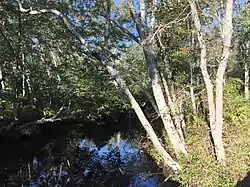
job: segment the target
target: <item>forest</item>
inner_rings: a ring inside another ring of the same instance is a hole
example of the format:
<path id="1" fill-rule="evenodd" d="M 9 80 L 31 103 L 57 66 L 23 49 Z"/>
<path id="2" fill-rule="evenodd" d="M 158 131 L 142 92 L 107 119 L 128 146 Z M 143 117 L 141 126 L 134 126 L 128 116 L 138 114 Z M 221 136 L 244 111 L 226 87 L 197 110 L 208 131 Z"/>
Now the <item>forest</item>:
<path id="1" fill-rule="evenodd" d="M 0 157 L 0 186 L 138 186 L 231 187 L 250 186 L 250 95 L 249 91 L 250 47 L 250 0 L 93 0 L 0 0 L 0 7 Z"/>

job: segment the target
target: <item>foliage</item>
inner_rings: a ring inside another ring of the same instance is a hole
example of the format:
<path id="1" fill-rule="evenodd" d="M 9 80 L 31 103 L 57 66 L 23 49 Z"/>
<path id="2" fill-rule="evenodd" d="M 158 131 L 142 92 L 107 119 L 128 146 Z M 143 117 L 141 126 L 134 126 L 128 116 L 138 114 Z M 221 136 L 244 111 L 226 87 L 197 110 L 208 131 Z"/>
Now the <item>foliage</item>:
<path id="1" fill-rule="evenodd" d="M 182 187 L 207 187 L 214 186 L 219 187 L 234 186 L 246 176 L 249 170 L 250 154 L 250 141 L 249 137 L 250 131 L 249 124 L 250 126 L 250 107 L 249 102 L 247 102 L 241 94 L 241 79 L 230 79 L 225 82 L 224 93 L 225 111 L 224 116 L 225 122 L 223 130 L 223 139 L 226 150 L 227 158 L 224 164 L 219 164 L 215 158 L 212 147 L 213 145 L 211 141 L 208 127 L 203 118 L 197 117 L 195 119 L 191 118 L 188 119 L 187 127 L 185 128 L 186 144 L 189 153 L 186 158 L 182 156 L 179 160 L 183 170 L 179 173 L 173 173 L 173 179 L 181 183 Z M 157 153 L 152 149 L 148 148 L 150 155 L 155 159 L 157 163 L 161 163 L 161 159 Z M 171 153 L 172 151 L 170 145 L 166 136 L 164 136 L 165 145 L 167 145 L 167 149 Z"/>
<path id="2" fill-rule="evenodd" d="M 175 175 L 175 178 L 181 182 L 183 186 L 202 186 L 206 187 L 211 186 L 232 186 L 232 182 L 228 174 L 229 174 L 226 168 L 218 164 L 214 157 L 214 155 L 212 154 L 210 138 L 206 128 L 206 124 L 204 122 L 200 123 L 195 122 L 187 124 L 186 132 L 188 136 L 186 138 L 187 142 L 186 143 L 190 154 L 188 156 L 181 159 L 183 170 L 180 175 Z"/>
<path id="3" fill-rule="evenodd" d="M 180 161 L 183 167 L 183 171 L 179 174 L 175 174 L 175 179 L 181 182 L 183 186 L 202 186 L 206 187 L 213 186 L 220 187 L 229 186 L 227 187 L 235 186 L 237 182 L 243 179 L 249 170 L 250 154 L 250 141 L 248 137 L 250 133 L 249 124 L 250 126 L 250 108 L 249 103 L 244 100 L 243 96 L 239 95 L 241 88 L 240 79 L 231 79 L 226 82 L 224 95 L 225 103 L 225 111 L 224 115 L 226 120 L 223 131 L 223 140 L 225 145 L 227 157 L 224 165 L 218 164 L 213 154 L 212 146 L 206 124 L 203 120 L 189 121 L 184 134 L 187 134 L 186 141 L 187 148 L 189 152 L 188 156 L 180 159 Z"/>
<path id="4" fill-rule="evenodd" d="M 244 98 L 241 94 L 242 81 L 240 79 L 236 78 L 232 78 L 228 80 L 227 80 L 225 84 L 224 91 L 225 112 L 224 117 L 227 123 L 231 125 L 235 125 L 239 123 L 243 123 L 245 121 L 250 118 L 250 112 L 249 114 L 250 107 L 250 103 L 244 99 Z"/>
<path id="5" fill-rule="evenodd" d="M 16 4 L 6 1 L 2 1 L 0 12 L 8 15 L 2 16 L 1 21 L 5 25 L 0 27 L 1 31 L 0 40 L 2 42 L 0 56 L 3 57 L 0 61 L 4 81 L 5 89 L 1 91 L 1 104 L 0 111 L 4 120 L 12 120 L 16 114 L 20 122 L 23 119 L 30 121 L 43 117 L 47 118 L 55 116 L 61 110 L 59 117 L 77 117 L 93 119 L 110 113 L 110 112 L 129 108 L 124 98 L 116 88 L 103 66 L 89 54 L 82 55 L 81 47 L 69 33 L 62 22 L 58 18 L 53 15 L 45 15 L 31 16 L 24 14 L 18 13 Z M 84 26 L 93 28 L 90 30 L 84 30 L 83 34 L 85 38 L 94 37 L 92 45 L 98 45 L 98 38 L 94 35 L 102 35 L 102 25 L 99 24 L 100 20 L 96 19 L 92 19 L 93 16 L 97 18 L 102 14 L 99 3 L 95 6 L 89 1 L 82 2 L 79 4 L 70 4 L 70 2 L 60 1 L 56 4 L 52 3 L 48 4 L 41 2 L 29 5 L 40 9 L 50 7 L 55 7 L 64 11 L 67 6 L 69 15 L 81 7 L 84 18 L 84 20 L 73 14 L 76 21 L 76 26 L 79 29 Z M 27 115 L 34 113 L 40 114 L 27 118 Z M 53 22 L 47 18 L 52 16 Z M 93 33 L 94 27 L 98 28 Z M 30 112 L 29 107 L 34 112 Z"/>

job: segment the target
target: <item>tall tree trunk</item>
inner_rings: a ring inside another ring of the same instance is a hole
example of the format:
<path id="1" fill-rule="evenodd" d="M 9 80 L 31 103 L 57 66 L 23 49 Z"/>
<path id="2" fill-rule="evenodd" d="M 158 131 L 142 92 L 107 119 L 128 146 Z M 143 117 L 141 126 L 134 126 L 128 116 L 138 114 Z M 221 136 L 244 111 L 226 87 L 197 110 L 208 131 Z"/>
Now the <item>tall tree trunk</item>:
<path id="1" fill-rule="evenodd" d="M 223 117 L 223 82 L 227 64 L 230 53 L 231 41 L 233 30 L 232 20 L 233 12 L 233 0 L 227 0 L 226 3 L 226 7 L 225 14 L 222 27 L 223 50 L 216 77 L 216 132 L 218 144 L 215 148 L 217 155 L 218 160 L 223 161 L 225 158 L 225 152 L 222 139 L 222 135 Z"/>
<path id="2" fill-rule="evenodd" d="M 249 41 L 246 45 L 245 49 L 244 53 L 245 51 L 244 58 L 244 63 L 243 61 L 244 65 L 244 89 L 245 99 L 248 100 L 249 100 L 249 64 L 248 66 L 249 60 Z"/>
<path id="3" fill-rule="evenodd" d="M 190 8 L 191 6 L 191 11 L 193 19 L 194 25 L 196 29 L 198 40 L 200 47 L 200 67 L 205 84 L 207 93 L 208 106 L 209 112 L 209 123 L 212 137 L 214 144 L 215 148 L 217 143 L 216 134 L 215 115 L 214 95 L 213 92 L 213 85 L 208 72 L 207 67 L 207 53 L 205 41 L 203 37 L 203 33 L 202 33 L 200 20 L 198 14 L 196 5 L 194 1 L 193 0 L 189 0 Z"/>
<path id="4" fill-rule="evenodd" d="M 166 104 L 160 80 L 159 72 L 157 71 L 156 66 L 155 57 L 148 51 L 144 51 L 148 63 L 149 69 L 149 75 L 153 92 L 159 111 L 162 120 L 165 128 L 167 132 L 176 154 L 177 156 L 180 152 L 186 154 L 185 144 L 184 143 L 180 136 L 179 137 L 178 131 L 175 126 L 170 114 L 170 109 Z"/>

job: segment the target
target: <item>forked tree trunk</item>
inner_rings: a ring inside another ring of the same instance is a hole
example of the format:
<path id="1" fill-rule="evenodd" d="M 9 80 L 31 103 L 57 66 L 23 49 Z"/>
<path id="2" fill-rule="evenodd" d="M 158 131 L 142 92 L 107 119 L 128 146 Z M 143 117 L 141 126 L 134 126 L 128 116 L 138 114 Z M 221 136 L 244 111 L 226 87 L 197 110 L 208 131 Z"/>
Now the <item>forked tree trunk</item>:
<path id="1" fill-rule="evenodd" d="M 226 5 L 225 16 L 224 21 L 222 26 L 223 30 L 222 32 L 223 46 L 223 51 L 219 65 L 216 78 L 216 107 L 214 101 L 213 84 L 210 78 L 210 76 L 207 70 L 207 57 L 206 44 L 203 35 L 196 5 L 194 0 L 189 0 L 192 15 L 197 34 L 198 39 L 201 51 L 200 67 L 206 87 L 208 100 L 209 111 L 210 127 L 215 149 L 215 153 L 218 161 L 222 162 L 225 158 L 225 152 L 222 139 L 222 126 L 223 120 L 222 116 L 223 108 L 223 80 L 226 67 L 230 52 L 231 41 L 232 33 L 232 16 L 233 0 L 227 0 Z"/>
<path id="2" fill-rule="evenodd" d="M 203 33 L 202 33 L 200 20 L 198 14 L 196 5 L 194 1 L 193 0 L 189 0 L 190 8 L 191 6 L 191 11 L 195 28 L 196 28 L 197 36 L 200 47 L 200 67 L 205 84 L 206 89 L 207 93 L 207 97 L 209 113 L 209 123 L 212 137 L 214 144 L 215 150 L 216 150 L 217 144 L 216 128 L 215 119 L 215 106 L 214 102 L 213 85 L 208 72 L 207 67 L 207 53 L 205 41 L 203 37 Z M 216 156 L 217 156 L 217 152 L 216 152 Z"/>

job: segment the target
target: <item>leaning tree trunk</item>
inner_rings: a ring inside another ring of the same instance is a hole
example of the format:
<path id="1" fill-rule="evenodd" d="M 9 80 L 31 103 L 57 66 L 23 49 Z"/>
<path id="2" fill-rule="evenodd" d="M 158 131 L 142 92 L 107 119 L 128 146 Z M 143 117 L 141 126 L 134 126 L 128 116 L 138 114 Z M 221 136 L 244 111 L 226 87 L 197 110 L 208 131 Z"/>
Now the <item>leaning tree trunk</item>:
<path id="1" fill-rule="evenodd" d="M 180 136 L 173 120 L 170 114 L 171 111 L 168 105 L 166 104 L 163 91 L 163 86 L 158 69 L 157 68 L 157 63 L 155 55 L 156 48 L 155 45 L 155 37 L 152 32 L 153 32 L 156 26 L 157 22 L 155 15 L 157 8 L 157 4 L 156 0 L 153 0 L 152 14 L 150 23 L 151 29 L 151 34 L 153 35 L 148 35 L 147 23 L 146 19 L 139 19 L 135 17 L 135 22 L 137 25 L 137 30 L 140 35 L 142 45 L 145 58 L 146 59 L 149 73 L 149 77 L 154 96 L 160 115 L 169 138 L 175 152 L 177 156 L 181 153 L 186 154 L 187 152 L 185 146 L 184 138 Z M 145 0 L 140 0 L 140 7 L 145 7 Z M 146 15 L 145 9 L 141 8 L 140 13 L 142 15 Z"/>
<path id="2" fill-rule="evenodd" d="M 155 99 L 158 107 L 159 112 L 165 128 L 169 137 L 171 143 L 176 154 L 177 156 L 180 153 L 187 154 L 184 141 L 179 135 L 175 125 L 170 114 L 170 109 L 167 105 L 165 101 L 164 95 L 162 89 L 161 81 L 160 76 L 158 71 L 157 71 L 155 58 L 153 54 L 149 51 L 144 51 L 145 55 L 148 63 L 149 73 L 152 88 L 154 96 Z"/>
<path id="3" fill-rule="evenodd" d="M 172 158 L 167 152 L 161 144 L 151 125 L 148 121 L 139 105 L 128 88 L 125 82 L 122 78 L 117 70 L 115 70 L 109 59 L 109 44 L 110 34 L 109 36 L 110 23 L 111 7 L 110 0 L 107 0 L 107 5 L 106 24 L 106 28 L 104 33 L 104 37 L 105 53 L 103 63 L 107 68 L 110 74 L 114 77 L 120 88 L 121 88 L 128 98 L 139 120 L 149 136 L 151 141 L 152 141 L 153 145 L 156 150 L 162 157 L 165 163 L 169 166 L 174 170 L 181 169 L 179 164 L 172 159 Z"/>

